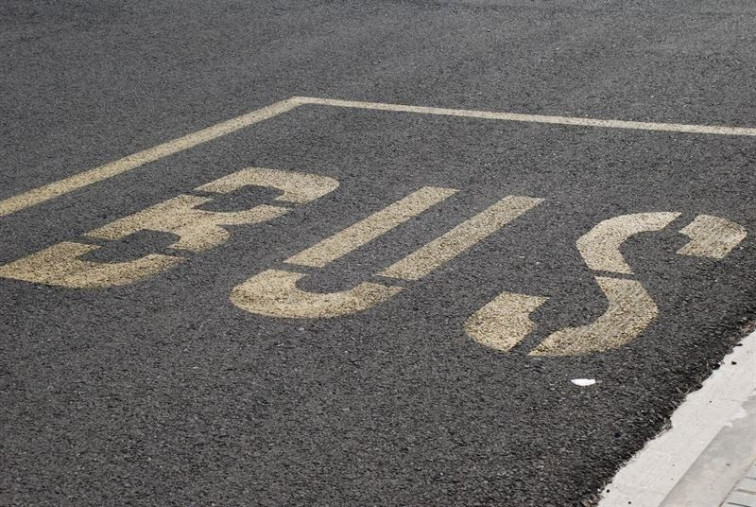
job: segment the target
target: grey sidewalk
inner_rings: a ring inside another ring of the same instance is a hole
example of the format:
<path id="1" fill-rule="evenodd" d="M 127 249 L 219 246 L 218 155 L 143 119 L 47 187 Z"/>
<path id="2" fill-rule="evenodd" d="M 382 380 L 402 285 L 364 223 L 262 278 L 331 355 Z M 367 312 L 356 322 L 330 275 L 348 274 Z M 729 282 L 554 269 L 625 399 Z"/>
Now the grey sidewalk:
<path id="1" fill-rule="evenodd" d="M 730 507 L 756 507 L 756 469 L 753 464 L 756 457 L 756 392 L 744 406 L 745 414 L 724 427 L 662 503 L 662 507 L 707 507 L 723 505 Z"/>
<path id="2" fill-rule="evenodd" d="M 672 416 L 672 428 L 649 443 L 620 470 L 610 485 L 605 488 L 600 507 L 638 506 L 643 507 L 716 507 L 724 504 L 730 507 L 756 507 L 756 378 L 756 332 L 747 337 L 723 360 L 722 365 L 704 384 L 700 390 L 690 394 Z"/>
<path id="3" fill-rule="evenodd" d="M 724 504 L 725 507 L 752 507 L 756 506 L 756 461 L 748 470 L 743 478 L 729 494 Z"/>

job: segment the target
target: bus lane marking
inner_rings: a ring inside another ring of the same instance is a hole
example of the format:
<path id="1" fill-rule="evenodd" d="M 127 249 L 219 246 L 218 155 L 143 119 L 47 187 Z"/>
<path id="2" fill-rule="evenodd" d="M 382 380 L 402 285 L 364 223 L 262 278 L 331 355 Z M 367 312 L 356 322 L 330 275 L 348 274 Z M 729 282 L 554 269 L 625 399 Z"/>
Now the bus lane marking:
<path id="1" fill-rule="evenodd" d="M 658 316 L 658 306 L 638 280 L 596 274 L 596 281 L 607 299 L 608 306 L 604 313 L 587 325 L 565 328 L 552 333 L 529 353 L 533 356 L 552 356 L 581 355 L 615 349 L 637 338 Z M 578 239 L 576 245 L 584 261 L 591 270 L 615 275 L 632 275 L 633 271 L 625 261 L 620 250 L 625 241 L 637 234 L 660 231 L 681 215 L 680 213 L 653 212 L 624 215 L 604 220 Z M 529 316 L 548 301 L 548 297 L 503 292 L 471 316 L 465 324 L 465 331 L 470 338 L 483 345 L 506 352 L 524 340 L 537 327 Z M 686 227 L 679 231 L 691 240 L 676 253 L 718 259 L 723 258 L 746 237 L 745 229 L 738 224 L 719 217 L 699 215 Z"/>
<path id="2" fill-rule="evenodd" d="M 212 201 L 211 197 L 180 195 L 85 234 L 88 238 L 114 241 L 143 230 L 169 233 L 179 236 L 179 240 L 172 244 L 170 248 L 195 252 L 201 252 L 220 245 L 229 239 L 230 233 L 222 226 L 227 226 L 259 223 L 275 219 L 289 212 L 289 208 L 262 204 L 248 210 L 235 212 L 218 212 L 201 210 L 196 208 Z M 274 201 L 300 204 L 310 202 L 336 189 L 339 184 L 336 180 L 327 177 L 261 168 L 248 168 L 196 188 L 195 191 L 226 194 L 248 186 L 268 187 L 283 192 Z"/>
<path id="3" fill-rule="evenodd" d="M 130 171 L 150 163 L 210 141 L 271 118 L 298 107 L 302 103 L 295 99 L 287 99 L 251 112 L 133 154 L 109 163 L 27 191 L 12 197 L 0 201 L 0 218 L 88 186 Z"/>
<path id="4" fill-rule="evenodd" d="M 359 313 L 390 299 L 404 289 L 384 279 L 418 281 L 539 204 L 542 199 L 510 195 L 379 272 L 383 283 L 364 282 L 345 292 L 315 293 L 301 290 L 296 285 L 308 275 L 295 270 L 294 266 L 322 268 L 372 241 L 458 192 L 454 189 L 425 187 L 285 260 L 293 269 L 267 269 L 235 287 L 231 294 L 232 303 L 246 311 L 279 318 L 327 318 Z M 643 122 L 441 108 L 308 97 L 293 97 L 123 158 L 0 201 L 0 218 L 20 211 L 293 110 L 302 105 L 582 127 L 623 129 L 694 134 L 756 137 L 756 128 Z M 196 191 L 222 195 L 248 185 L 266 186 L 282 192 L 274 201 L 245 211 L 215 212 L 198 209 L 214 199 L 204 196 L 180 195 L 83 234 L 87 239 L 115 242 L 143 230 L 170 233 L 179 238 L 169 247 L 193 254 L 217 247 L 231 238 L 227 226 L 261 223 L 280 217 L 292 209 L 275 203 L 298 205 L 313 201 L 339 187 L 336 180 L 322 176 L 259 168 L 247 168 L 198 187 Z M 530 355 L 558 356 L 593 353 L 619 347 L 638 337 L 658 315 L 658 307 L 639 281 L 626 278 L 634 273 L 619 251 L 626 240 L 636 234 L 663 230 L 681 213 L 654 212 L 630 214 L 605 220 L 576 241 L 577 248 L 607 300 L 607 310 L 590 324 L 557 330 L 531 351 Z M 151 277 L 186 261 L 186 256 L 151 254 L 131 261 L 111 263 L 83 260 L 102 246 L 65 241 L 0 267 L 0 277 L 79 289 L 98 289 L 130 284 Z M 549 297 L 503 292 L 466 320 L 465 331 L 475 341 L 497 350 L 510 351 L 538 326 L 530 317 Z M 719 216 L 700 215 L 679 232 L 691 240 L 676 253 L 689 256 L 723 259 L 748 235 L 744 227 Z"/>
<path id="5" fill-rule="evenodd" d="M 225 226 L 262 223 L 279 217 L 289 212 L 291 208 L 262 204 L 245 211 L 223 212 L 200 210 L 196 207 L 212 201 L 212 197 L 180 195 L 84 234 L 87 238 L 108 241 L 120 240 L 139 231 L 151 231 L 171 233 L 180 238 L 170 248 L 196 253 L 219 246 L 231 237 Z M 115 263 L 85 262 L 81 257 L 102 247 L 66 241 L 0 267 L 0 277 L 76 289 L 98 289 L 133 284 L 176 266 L 186 260 L 183 256 L 151 254 L 132 261 Z M 301 205 L 334 191 L 340 184 L 337 180 L 324 176 L 261 168 L 247 168 L 199 187 L 194 190 L 222 195 L 247 186 L 269 187 L 283 193 L 273 201 Z"/>
<path id="6" fill-rule="evenodd" d="M 542 115 L 417 106 L 374 102 L 355 101 L 295 96 L 144 150 L 106 164 L 18 194 L 0 201 L 0 218 L 37 205 L 77 190 L 138 168 L 147 164 L 291 111 L 302 105 L 318 105 L 343 108 L 494 120 L 584 127 L 624 129 L 698 134 L 756 137 L 756 128 L 745 127 L 697 125 L 656 122 L 643 122 L 546 115 Z"/>
<path id="7" fill-rule="evenodd" d="M 459 192 L 455 189 L 431 187 L 425 187 L 337 233 L 309 248 L 289 258 L 285 262 L 289 264 L 321 268 L 386 233 L 403 223 Z"/>
<path id="8" fill-rule="evenodd" d="M 403 287 L 367 282 L 363 282 L 346 291 L 327 293 L 318 293 L 301 290 L 296 284 L 307 275 L 295 271 L 274 269 L 269 269 L 258 274 L 238 285 L 232 290 L 230 298 L 233 304 L 248 312 L 276 318 L 309 319 L 340 317 L 364 311 L 387 301 L 402 291 Z M 543 199 L 515 196 L 508 196 L 391 266 L 379 275 L 397 279 L 418 280 L 462 253 L 542 202 Z M 351 226 L 299 254 L 290 258 L 284 262 L 320 267 L 370 241 L 375 234 L 361 234 L 361 227 Z M 356 224 L 373 224 L 379 218 L 387 216 L 386 210 L 395 207 L 397 202 Z M 341 248 L 343 238 L 356 238 L 363 243 L 349 242 L 345 248 Z M 341 254 L 337 257 L 333 255 L 321 256 L 322 252 Z M 328 262 L 322 263 L 323 258 L 329 258 Z M 427 187 L 417 192 L 429 191 Z M 407 197 L 398 203 L 407 202 Z M 448 189 L 450 194 L 456 191 Z M 378 227 L 383 232 L 385 227 Z"/>
<path id="9" fill-rule="evenodd" d="M 381 272 L 382 276 L 410 281 L 419 280 L 441 266 L 459 255 L 529 210 L 541 203 L 544 199 L 536 199 L 528 197 L 508 196 L 477 215 L 457 226 Z"/>

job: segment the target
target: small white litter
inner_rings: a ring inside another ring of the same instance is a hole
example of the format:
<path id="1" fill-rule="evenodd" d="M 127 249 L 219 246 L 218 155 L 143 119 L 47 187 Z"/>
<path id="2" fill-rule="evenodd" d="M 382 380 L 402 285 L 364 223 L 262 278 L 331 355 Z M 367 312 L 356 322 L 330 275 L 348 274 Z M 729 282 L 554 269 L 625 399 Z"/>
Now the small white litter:
<path id="1" fill-rule="evenodd" d="M 594 379 L 580 378 L 576 379 L 572 379 L 571 382 L 572 383 L 578 386 L 583 387 L 590 386 L 596 384 L 596 380 Z"/>

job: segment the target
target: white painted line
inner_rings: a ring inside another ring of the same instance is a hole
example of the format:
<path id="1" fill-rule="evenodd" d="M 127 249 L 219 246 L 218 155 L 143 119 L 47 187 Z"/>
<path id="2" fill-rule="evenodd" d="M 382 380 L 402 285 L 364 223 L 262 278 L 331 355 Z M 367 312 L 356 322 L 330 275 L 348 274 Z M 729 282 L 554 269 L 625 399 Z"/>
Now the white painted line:
<path id="1" fill-rule="evenodd" d="M 304 97 L 295 97 L 301 104 L 314 104 L 350 108 L 435 115 L 535 123 L 553 124 L 574 126 L 612 128 L 688 133 L 743 136 L 756 136 L 756 128 L 721 126 L 711 126 L 665 123 L 641 122 L 617 120 L 608 120 L 573 117 L 538 115 L 470 110 L 400 105 L 396 104 L 327 99 Z"/>
<path id="2" fill-rule="evenodd" d="M 720 126 L 710 126 L 597 119 L 573 117 L 539 115 L 401 105 L 384 103 L 340 100 L 309 97 L 293 97 L 265 107 L 109 163 L 48 184 L 0 201 L 0 218 L 129 171 L 163 158 L 292 110 L 301 105 L 320 105 L 347 108 L 497 120 L 588 127 L 611 128 L 703 134 L 756 137 L 756 128 Z"/>
<path id="3" fill-rule="evenodd" d="M 651 441 L 622 468 L 606 488 L 599 507 L 625 507 L 629 505 L 651 507 L 663 505 L 667 497 L 722 430 L 744 416 L 744 406 L 756 392 L 756 332 L 747 337 L 723 361 L 722 366 L 707 379 L 700 390 L 690 394 L 672 416 L 671 421 L 672 428 Z M 712 490 L 713 484 L 700 484 L 701 488 Z M 735 485 L 736 480 L 725 489 L 725 493 Z"/>

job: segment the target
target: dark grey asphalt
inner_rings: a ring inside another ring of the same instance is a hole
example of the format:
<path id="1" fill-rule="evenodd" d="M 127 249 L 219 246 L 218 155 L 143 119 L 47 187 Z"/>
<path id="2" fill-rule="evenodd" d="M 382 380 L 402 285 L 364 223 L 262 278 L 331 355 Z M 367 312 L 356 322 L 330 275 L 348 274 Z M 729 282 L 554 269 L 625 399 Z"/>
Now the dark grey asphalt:
<path id="1" fill-rule="evenodd" d="M 233 227 L 231 241 L 168 272 L 128 287 L 91 291 L 63 289 L 0 278 L 0 505 L 25 505 L 588 505 L 620 465 L 663 427 L 676 404 L 710 372 L 756 318 L 756 146 L 754 138 L 568 127 L 307 106 L 104 182 L 0 219 L 0 265 L 63 241 L 81 241 L 82 233 L 251 165 L 329 175 L 342 182 L 337 191 L 268 224 Z M 445 107 L 664 122 L 750 126 L 756 125 L 756 6 L 751 0 L 485 1 L 66 1 L 4 0 L 0 5 L 0 200 L 295 95 Z M 233 286 L 421 187 L 432 185 L 463 189 L 446 203 L 314 274 L 303 287 L 323 291 L 347 289 L 508 194 L 545 198 L 544 203 L 382 306 L 350 317 L 308 321 L 276 320 L 243 312 L 228 301 Z M 684 216 L 662 232 L 639 236 L 622 252 L 659 307 L 660 316 L 638 340 L 611 352 L 563 358 L 538 358 L 486 349 L 465 336 L 462 325 L 471 314 L 504 290 L 552 297 L 535 316 L 541 338 L 556 329 L 590 322 L 605 310 L 605 300 L 574 246 L 576 239 L 606 217 L 648 211 L 681 211 Z M 750 236 L 722 262 L 675 255 L 687 239 L 676 232 L 698 214 L 720 215 L 746 226 Z M 141 232 L 90 257 L 104 262 L 168 251 L 171 235 Z M 217 210 L 247 209 L 270 195 L 247 190 L 213 204 Z M 581 389 L 568 381 L 582 376 L 601 383 Z"/>

